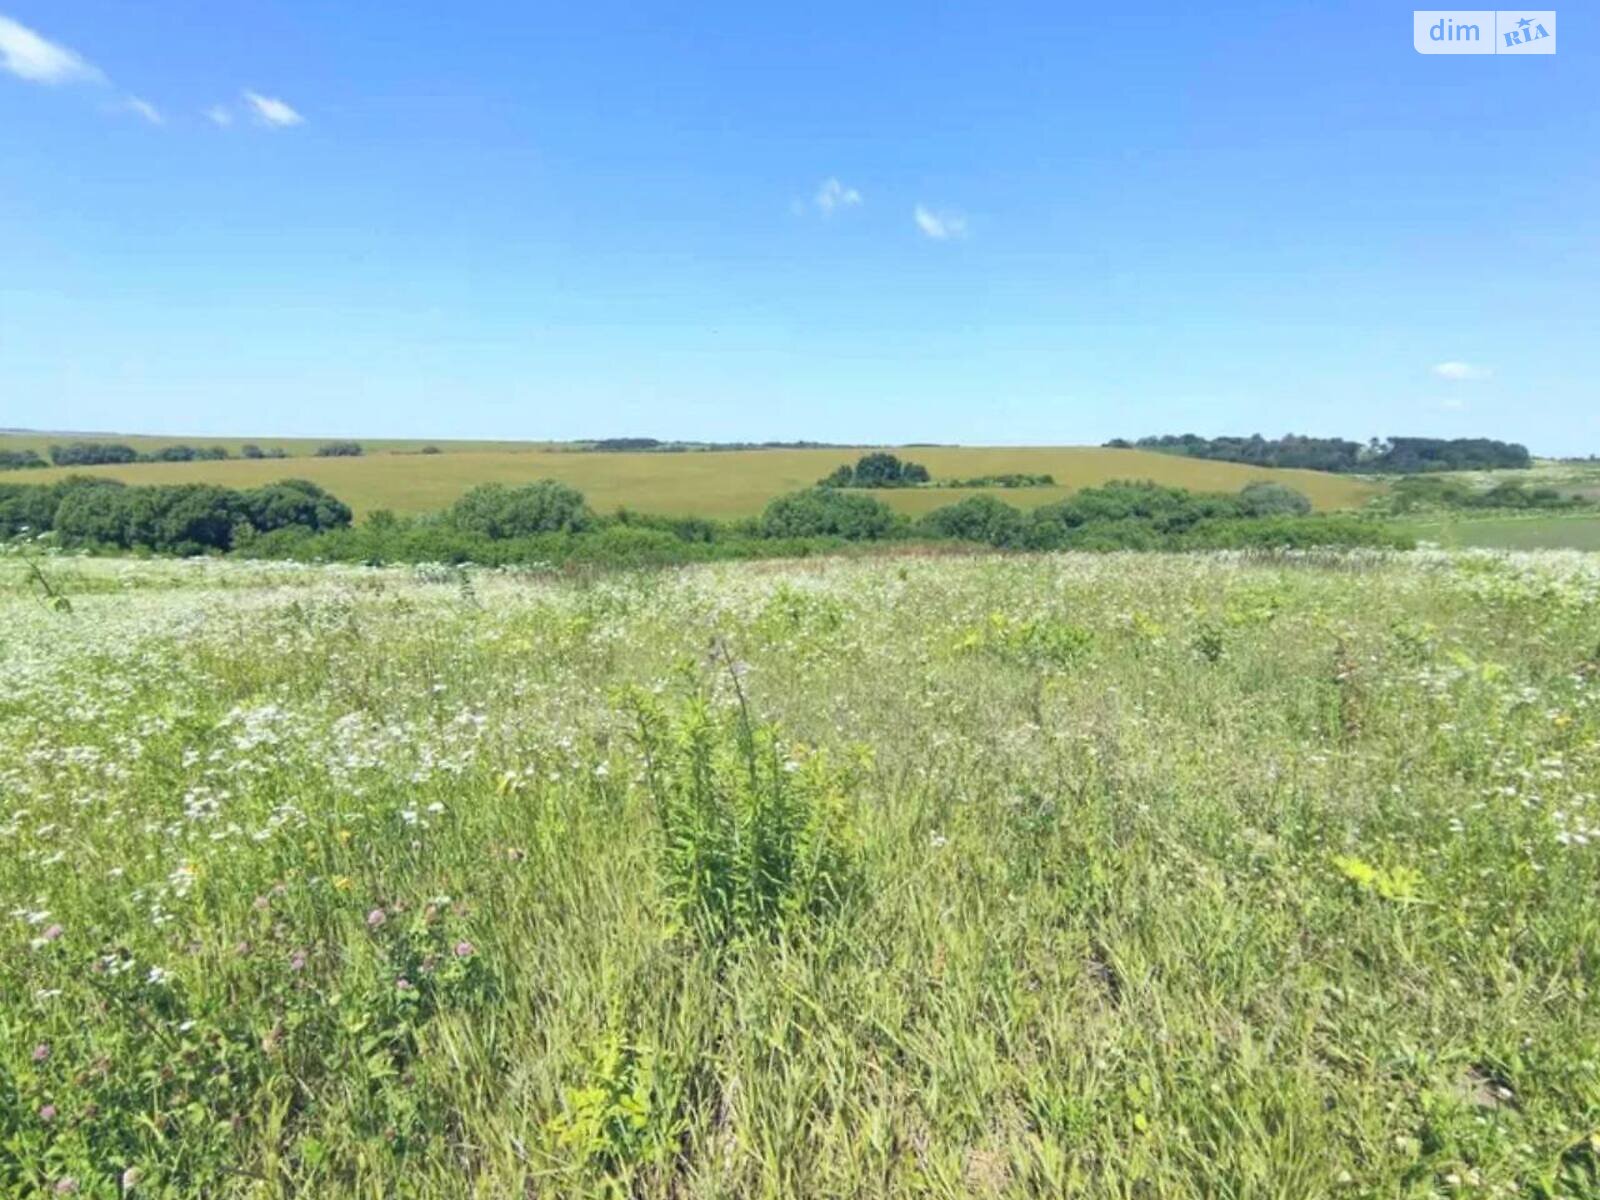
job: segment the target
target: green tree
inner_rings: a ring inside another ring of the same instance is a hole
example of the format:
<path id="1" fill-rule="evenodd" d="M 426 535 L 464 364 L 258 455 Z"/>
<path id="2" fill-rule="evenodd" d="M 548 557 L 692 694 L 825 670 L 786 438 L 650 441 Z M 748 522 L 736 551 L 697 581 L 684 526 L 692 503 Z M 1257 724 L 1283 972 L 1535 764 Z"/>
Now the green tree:
<path id="1" fill-rule="evenodd" d="M 448 511 L 448 519 L 457 529 L 491 538 L 510 538 L 557 531 L 578 532 L 595 522 L 581 492 L 557 481 L 547 479 L 516 487 L 495 483 L 478 485 L 462 495 Z"/>

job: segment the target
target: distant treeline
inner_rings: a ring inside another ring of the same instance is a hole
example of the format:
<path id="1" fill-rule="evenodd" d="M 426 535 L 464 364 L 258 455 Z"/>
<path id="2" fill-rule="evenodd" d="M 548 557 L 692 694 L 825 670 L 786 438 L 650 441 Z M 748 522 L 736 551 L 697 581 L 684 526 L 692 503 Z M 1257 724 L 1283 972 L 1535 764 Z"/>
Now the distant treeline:
<path id="1" fill-rule="evenodd" d="M 354 527 L 348 507 L 312 483 L 290 480 L 246 491 L 203 485 L 144 487 L 78 475 L 53 485 L 0 485 L 0 537 L 48 535 L 65 547 L 191 554 L 230 551 L 251 557 L 376 563 L 413 562 L 661 564 L 712 559 L 801 555 L 865 543 L 948 542 L 1037 551 L 1403 545 L 1405 539 L 1379 522 L 1350 515 L 1314 516 L 1307 498 L 1279 484 L 1255 483 L 1236 494 L 1198 494 L 1145 482 L 1123 482 L 1085 489 L 1060 502 L 1024 512 L 991 496 L 975 496 L 913 519 L 862 493 L 817 487 L 775 498 L 758 517 L 730 521 L 652 516 L 625 511 L 597 516 L 576 489 L 549 479 L 521 486 L 485 484 L 472 488 L 444 511 L 407 517 L 379 510 Z"/>
<path id="2" fill-rule="evenodd" d="M 1596 503 L 1582 495 L 1565 492 L 1549 486 L 1528 486 L 1519 480 L 1508 480 L 1480 490 L 1454 479 L 1414 477 L 1396 481 L 1388 493 L 1377 502 L 1390 513 L 1402 514 L 1433 509 L 1456 510 L 1572 511 L 1596 508 Z"/>
<path id="3" fill-rule="evenodd" d="M 588 440 L 579 443 L 581 449 L 594 452 L 651 452 L 672 453 L 782 449 L 835 449 L 846 448 L 843 444 L 811 441 L 715 442 L 696 442 L 665 440 L 648 437 L 614 437 Z"/>
<path id="4" fill-rule="evenodd" d="M 48 465 L 63 467 L 78 467 L 146 463 L 224 460 L 231 458 L 229 450 L 221 445 L 196 446 L 180 443 L 169 444 L 143 453 L 126 443 L 105 441 L 75 441 L 64 444 L 51 444 L 48 449 L 49 461 L 33 450 L 0 450 L 0 470 L 43 468 Z M 332 441 L 318 446 L 313 453 L 321 457 L 359 456 L 364 452 L 361 443 L 352 441 Z M 240 457 L 248 459 L 281 459 L 288 456 L 281 447 L 264 448 L 254 443 L 245 443 L 240 448 Z M 430 447 L 421 451 L 437 453 L 437 449 Z"/>
<path id="5" fill-rule="evenodd" d="M 1004 473 L 960 479 L 942 479 L 933 481 L 932 486 L 942 488 L 999 488 L 1003 489 L 1014 488 L 1054 486 L 1055 481 L 1052 475 L 1047 473 L 1030 474 L 1026 473 Z"/>
<path id="6" fill-rule="evenodd" d="M 1134 448 L 1272 468 L 1298 468 L 1340 473 L 1417 473 L 1435 471 L 1508 469 L 1530 467 L 1532 457 L 1525 446 L 1484 438 L 1449 439 L 1395 437 L 1363 443 L 1337 438 L 1318 438 L 1292 435 L 1270 440 L 1261 436 L 1205 438 L 1192 434 L 1140 438 L 1135 442 L 1117 438 L 1105 444 L 1109 448 Z"/>

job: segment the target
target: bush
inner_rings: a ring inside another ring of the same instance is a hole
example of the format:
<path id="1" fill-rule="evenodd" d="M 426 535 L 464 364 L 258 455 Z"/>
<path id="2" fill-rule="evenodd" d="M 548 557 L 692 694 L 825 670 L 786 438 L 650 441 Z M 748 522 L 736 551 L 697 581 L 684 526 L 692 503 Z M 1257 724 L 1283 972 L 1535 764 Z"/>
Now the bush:
<path id="1" fill-rule="evenodd" d="M 763 537 L 799 537 L 832 536 L 853 540 L 874 540 L 887 536 L 896 521 L 890 509 L 877 499 L 824 488 L 814 488 L 774 498 L 765 509 L 759 528 Z"/>
<path id="2" fill-rule="evenodd" d="M 315 483 L 299 479 L 287 479 L 242 493 L 242 505 L 244 516 L 255 530 L 263 533 L 290 527 L 316 531 L 350 526 L 352 515 L 350 508 Z"/>
<path id="3" fill-rule="evenodd" d="M 1310 500 L 1301 493 L 1281 484 L 1263 481 L 1250 484 L 1243 488 L 1239 494 L 1241 511 L 1246 516 L 1256 517 L 1305 515 L 1311 512 L 1312 506 Z"/>
<path id="4" fill-rule="evenodd" d="M 241 457 L 248 459 L 261 459 L 265 457 L 264 453 L 259 445 L 252 443 L 246 443 L 241 446 Z"/>
<path id="5" fill-rule="evenodd" d="M 364 450 L 360 442 L 345 440 L 337 440 L 324 443 L 318 446 L 314 452 L 317 457 L 354 457 L 363 455 Z"/>
<path id="6" fill-rule="evenodd" d="M 40 468 L 46 467 L 47 463 L 37 452 L 29 449 L 15 451 L 7 450 L 0 450 L 0 470 L 14 470 Z"/>
<path id="7" fill-rule="evenodd" d="M 478 485 L 462 495 L 448 511 L 447 518 L 457 529 L 494 539 L 512 538 L 557 531 L 575 532 L 589 527 L 594 519 L 579 491 L 557 481 L 547 479 L 516 487 L 495 483 Z"/>
<path id="8" fill-rule="evenodd" d="M 646 760 L 645 780 L 660 828 L 662 873 L 666 895 L 679 923 L 713 949 L 750 936 L 774 937 L 800 922 L 825 916 L 847 898 L 854 876 L 850 829 L 843 801 L 854 784 L 849 774 L 834 769 L 822 751 L 803 753 L 787 745 L 773 726 L 751 722 L 742 702 L 731 719 L 697 699 L 670 716 L 641 694 L 634 700 L 641 744 Z"/>
<path id="9" fill-rule="evenodd" d="M 1027 520 L 1021 511 L 993 497 L 980 495 L 931 511 L 919 523 L 919 529 L 931 536 L 983 543 L 999 547 L 1018 547 L 1024 544 Z"/>

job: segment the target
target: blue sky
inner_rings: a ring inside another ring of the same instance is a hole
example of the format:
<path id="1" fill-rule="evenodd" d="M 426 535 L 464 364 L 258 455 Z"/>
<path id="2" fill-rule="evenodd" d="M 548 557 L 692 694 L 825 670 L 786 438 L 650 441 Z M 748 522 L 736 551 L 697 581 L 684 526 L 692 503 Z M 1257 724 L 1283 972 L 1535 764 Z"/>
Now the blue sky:
<path id="1" fill-rule="evenodd" d="M 1600 453 L 1600 63 L 1591 11 L 1563 10 L 1556 56 L 1419 56 L 1412 47 L 1411 11 L 1386 4 L 845 4 L 422 4 L 372 1 L 0 0 L 0 426 L 211 434 L 557 438 L 637 434 L 697 438 L 1074 444 L 1154 432 L 1491 435 L 1522 440 L 1541 453 Z"/>

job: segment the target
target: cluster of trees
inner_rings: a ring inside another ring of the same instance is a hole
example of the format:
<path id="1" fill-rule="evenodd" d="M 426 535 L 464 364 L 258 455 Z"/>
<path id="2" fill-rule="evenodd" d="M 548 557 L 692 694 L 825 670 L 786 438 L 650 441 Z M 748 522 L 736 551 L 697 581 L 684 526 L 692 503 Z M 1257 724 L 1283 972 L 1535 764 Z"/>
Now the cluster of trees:
<path id="1" fill-rule="evenodd" d="M 281 447 L 268 447 L 264 449 L 256 443 L 246 443 L 241 446 L 240 452 L 242 457 L 246 459 L 280 459 L 288 457 L 286 451 Z"/>
<path id="2" fill-rule="evenodd" d="M 14 470 L 38 468 L 43 468 L 48 465 L 44 458 L 32 449 L 15 450 L 6 450 L 0 449 L 0 470 Z"/>
<path id="3" fill-rule="evenodd" d="M 52 485 L 0 485 L 0 537 L 53 533 L 63 545 L 142 550 L 187 555 L 238 548 L 263 534 L 289 530 L 303 535 L 349 527 L 352 510 L 315 484 L 301 480 L 286 480 L 249 490 L 236 490 L 213 485 L 129 486 L 113 479 L 73 476 Z"/>
<path id="4" fill-rule="evenodd" d="M 199 447 L 178 443 L 163 446 L 147 453 L 140 453 L 126 443 L 110 442 L 77 441 L 67 444 L 54 444 L 49 447 L 50 462 L 57 466 L 72 467 L 126 464 L 140 462 L 176 462 L 226 459 L 230 457 L 226 448 L 218 445 Z"/>
<path id="5" fill-rule="evenodd" d="M 360 442 L 348 440 L 334 440 L 319 445 L 314 452 L 315 456 L 322 457 L 355 457 L 364 455 L 364 448 Z"/>
<path id="6" fill-rule="evenodd" d="M 648 516 L 624 510 L 606 518 L 593 513 L 578 490 L 550 479 L 519 486 L 487 484 L 472 488 L 446 510 L 407 518 L 380 510 L 353 527 L 349 508 L 309 481 L 288 480 L 244 492 L 202 484 L 146 488 L 81 475 L 51 486 L 0 485 L 0 536 L 52 531 L 64 545 L 190 554 L 231 550 L 255 557 L 377 562 L 434 561 L 497 564 L 527 562 L 665 563 L 715 558 L 790 555 L 898 539 L 964 542 L 1012 549 L 1174 549 L 1244 546 L 1394 545 L 1397 537 L 1379 522 L 1353 517 L 1311 517 L 1307 498 L 1276 483 L 1253 484 L 1237 494 L 1198 494 L 1145 482 L 1111 483 L 1028 512 L 988 495 L 973 496 L 913 520 L 868 495 L 821 486 L 773 499 L 759 517 L 733 521 Z"/>
<path id="7" fill-rule="evenodd" d="M 886 452 L 874 452 L 860 457 L 854 465 L 842 465 L 819 482 L 818 486 L 825 488 L 895 488 L 917 486 L 929 483 L 931 478 L 927 469 L 920 464 L 899 459 L 896 455 Z"/>
<path id="8" fill-rule="evenodd" d="M 1111 448 L 1137 448 L 1198 458 L 1243 463 L 1262 467 L 1311 469 L 1331 472 L 1410 473 L 1456 470 L 1513 469 L 1529 467 L 1532 460 L 1526 446 L 1483 438 L 1449 439 L 1406 437 L 1374 438 L 1365 444 L 1345 439 L 1289 435 L 1274 440 L 1259 436 L 1206 438 L 1191 434 L 1140 438 L 1135 442 L 1117 438 L 1105 444 Z"/>

